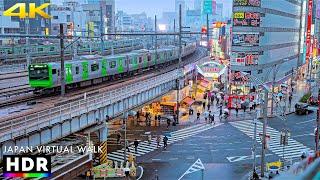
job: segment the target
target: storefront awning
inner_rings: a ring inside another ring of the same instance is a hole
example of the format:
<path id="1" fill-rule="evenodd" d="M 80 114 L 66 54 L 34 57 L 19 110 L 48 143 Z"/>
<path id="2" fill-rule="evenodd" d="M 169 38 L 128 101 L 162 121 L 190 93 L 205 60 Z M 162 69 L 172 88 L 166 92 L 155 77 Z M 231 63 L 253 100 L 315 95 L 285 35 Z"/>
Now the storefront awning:
<path id="1" fill-rule="evenodd" d="M 183 99 L 183 102 L 189 105 L 191 105 L 195 102 L 192 98 L 188 97 L 187 97 Z"/>
<path id="2" fill-rule="evenodd" d="M 206 88 L 209 86 L 209 83 L 205 81 L 201 81 L 200 84 L 200 85 Z"/>

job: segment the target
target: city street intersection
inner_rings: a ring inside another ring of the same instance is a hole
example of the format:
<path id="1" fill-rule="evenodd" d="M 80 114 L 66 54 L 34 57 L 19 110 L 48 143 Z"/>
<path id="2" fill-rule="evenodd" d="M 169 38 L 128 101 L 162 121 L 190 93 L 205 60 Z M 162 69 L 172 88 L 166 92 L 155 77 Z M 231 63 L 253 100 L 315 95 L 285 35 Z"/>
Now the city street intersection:
<path id="1" fill-rule="evenodd" d="M 204 179 L 218 178 L 229 179 L 247 179 L 252 168 L 253 159 L 252 156 L 252 146 L 253 142 L 251 138 L 247 135 L 249 131 L 253 132 L 253 128 L 248 125 L 246 134 L 237 128 L 244 123 L 249 123 L 250 120 L 243 120 L 216 124 L 216 126 L 198 134 L 192 135 L 180 141 L 170 144 L 166 150 L 162 148 L 157 149 L 152 153 L 138 158 L 138 164 L 144 168 L 144 174 L 143 179 L 150 179 L 155 178 L 157 174 L 160 179 L 177 179 L 199 158 L 205 166 L 204 174 Z M 314 146 L 314 137 L 313 132 L 315 125 L 315 112 L 306 116 L 298 116 L 294 114 L 288 115 L 288 127 L 291 131 L 291 139 L 288 146 L 285 150 L 285 155 L 290 156 L 293 162 L 297 161 L 301 155 L 302 151 L 308 148 L 313 150 Z M 269 129 L 273 130 L 270 136 L 273 143 L 269 143 L 269 149 L 266 153 L 266 162 L 271 162 L 276 161 L 282 158 L 282 147 L 273 134 L 280 131 L 283 127 L 283 122 L 276 118 L 269 118 L 268 123 Z M 201 170 L 187 175 L 182 179 L 193 179 L 201 177 Z M 261 144 L 257 143 L 257 167 L 259 168 L 260 162 Z M 189 128 L 184 131 L 185 135 L 192 133 L 194 128 Z M 202 126 L 206 126 L 204 123 Z"/>

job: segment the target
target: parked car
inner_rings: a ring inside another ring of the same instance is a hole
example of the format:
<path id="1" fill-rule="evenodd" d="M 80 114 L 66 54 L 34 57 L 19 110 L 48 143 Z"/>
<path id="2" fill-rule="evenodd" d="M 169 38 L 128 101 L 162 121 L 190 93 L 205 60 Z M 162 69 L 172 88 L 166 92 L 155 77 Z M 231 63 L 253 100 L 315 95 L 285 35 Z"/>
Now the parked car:
<path id="1" fill-rule="evenodd" d="M 300 115 L 301 114 L 308 114 L 312 112 L 313 112 L 313 111 L 309 109 L 309 104 L 305 103 L 296 103 L 295 106 L 295 113 Z"/>

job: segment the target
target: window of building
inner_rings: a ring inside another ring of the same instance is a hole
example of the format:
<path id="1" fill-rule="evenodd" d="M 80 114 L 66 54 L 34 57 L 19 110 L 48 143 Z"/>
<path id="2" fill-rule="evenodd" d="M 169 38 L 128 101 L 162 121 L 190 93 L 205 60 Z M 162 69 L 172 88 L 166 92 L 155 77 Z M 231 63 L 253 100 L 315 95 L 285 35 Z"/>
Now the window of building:
<path id="1" fill-rule="evenodd" d="M 72 21 L 71 20 L 70 21 L 71 17 L 70 15 L 67 15 L 67 22 L 68 22 Z"/>
<path id="2" fill-rule="evenodd" d="M 148 61 L 151 61 L 151 55 L 148 55 L 147 58 Z"/>
<path id="3" fill-rule="evenodd" d="M 143 63 L 142 62 L 142 57 L 139 57 L 139 64 Z"/>
<path id="4" fill-rule="evenodd" d="M 53 16 L 53 19 L 58 19 L 58 16 Z"/>
<path id="5" fill-rule="evenodd" d="M 263 70 L 261 68 L 259 71 L 258 69 L 258 74 L 262 74 L 263 72 Z"/>
<path id="6" fill-rule="evenodd" d="M 91 71 L 93 72 L 99 70 L 99 64 L 92 64 L 91 67 Z"/>
<path id="7" fill-rule="evenodd" d="M 52 74 L 56 74 L 57 72 L 57 70 L 56 69 L 52 69 Z"/>
<path id="8" fill-rule="evenodd" d="M 115 68 L 116 66 L 116 61 L 112 61 L 110 62 L 109 63 L 109 67 L 111 68 Z"/>

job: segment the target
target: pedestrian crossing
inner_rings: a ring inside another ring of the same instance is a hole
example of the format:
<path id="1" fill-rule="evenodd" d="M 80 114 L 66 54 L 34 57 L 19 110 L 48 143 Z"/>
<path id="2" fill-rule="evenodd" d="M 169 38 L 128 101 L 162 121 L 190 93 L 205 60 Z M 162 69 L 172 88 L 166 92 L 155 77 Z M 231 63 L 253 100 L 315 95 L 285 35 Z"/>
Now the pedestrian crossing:
<path id="1" fill-rule="evenodd" d="M 168 145 L 172 144 L 176 142 L 180 141 L 192 136 L 221 125 L 222 124 L 217 124 L 213 125 L 209 124 L 198 124 L 189 127 L 172 132 L 170 134 L 168 137 Z M 140 141 L 138 148 L 136 153 L 132 142 L 129 147 L 130 152 L 126 151 L 126 157 L 129 157 L 130 154 L 135 155 L 133 156 L 139 157 L 155 150 L 163 147 L 163 142 L 161 138 L 160 146 L 158 148 L 157 145 L 156 137 L 153 137 L 150 143 L 147 141 Z M 122 150 L 119 150 L 109 153 L 107 157 L 110 160 L 116 161 L 120 163 L 124 161 L 124 148 L 120 149 Z"/>
<path id="2" fill-rule="evenodd" d="M 300 158 L 300 157 L 304 151 L 308 151 L 311 153 L 315 152 L 301 143 L 289 137 L 288 140 L 288 145 L 283 148 L 283 147 L 280 143 L 280 132 L 275 129 L 268 126 L 267 125 L 266 131 L 268 136 L 269 134 L 270 138 L 270 139 L 268 143 L 268 149 L 274 153 L 275 154 L 282 158 L 283 156 L 283 151 L 284 153 L 284 158 L 288 160 L 292 160 Z M 241 121 L 229 122 L 234 127 L 238 129 L 253 139 L 254 137 L 254 124 L 252 120 L 245 120 Z M 261 138 L 258 133 L 262 134 L 263 130 L 263 123 L 259 121 L 257 121 L 256 141 L 261 144 Z"/>

